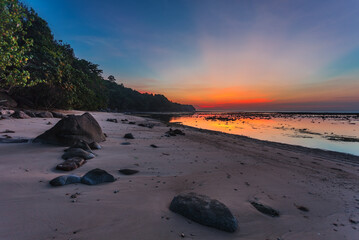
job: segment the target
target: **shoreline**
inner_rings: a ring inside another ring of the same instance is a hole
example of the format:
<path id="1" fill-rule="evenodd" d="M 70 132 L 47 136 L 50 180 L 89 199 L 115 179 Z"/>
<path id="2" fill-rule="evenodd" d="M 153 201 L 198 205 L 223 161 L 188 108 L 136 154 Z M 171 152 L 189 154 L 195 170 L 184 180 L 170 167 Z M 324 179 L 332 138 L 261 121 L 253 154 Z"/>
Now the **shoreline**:
<path id="1" fill-rule="evenodd" d="M 196 130 L 200 132 L 218 135 L 221 134 L 231 136 L 243 140 L 252 141 L 259 144 L 263 143 L 269 145 L 267 146 L 275 147 L 287 150 L 296 151 L 300 152 L 303 151 L 307 151 L 311 154 L 315 154 L 324 157 L 328 157 L 337 159 L 337 161 L 346 161 L 359 166 L 359 156 L 353 154 L 335 151 L 317 148 L 306 147 L 304 146 L 291 144 L 259 139 L 253 138 L 248 136 L 229 133 L 214 130 L 204 129 L 198 127 L 194 127 L 174 122 L 173 123 L 164 121 L 155 118 L 147 117 L 147 116 L 143 118 L 146 118 L 156 120 L 165 124 L 178 127 L 182 127 Z M 342 160 L 343 157 L 346 160 Z M 131 116 L 131 114 L 128 115 Z"/>

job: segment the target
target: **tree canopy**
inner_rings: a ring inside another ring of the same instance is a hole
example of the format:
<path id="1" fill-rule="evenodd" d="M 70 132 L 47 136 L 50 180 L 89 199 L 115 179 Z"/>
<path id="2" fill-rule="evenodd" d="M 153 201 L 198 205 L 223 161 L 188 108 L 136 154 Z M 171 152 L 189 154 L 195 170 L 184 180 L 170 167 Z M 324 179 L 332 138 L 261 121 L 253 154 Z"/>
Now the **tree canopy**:
<path id="1" fill-rule="evenodd" d="M 46 21 L 39 16 L 34 10 L 23 5 L 16 0 L 0 0 L 0 34 L 0 86 L 0 90 L 7 90 L 18 102 L 20 106 L 34 108 L 51 108 L 72 109 L 93 110 L 108 109 L 120 111 L 178 111 L 195 110 L 192 106 L 184 106 L 171 102 L 162 95 L 142 94 L 136 91 L 117 84 L 114 76 L 110 75 L 107 82 L 102 76 L 102 71 L 99 66 L 84 59 L 77 58 L 71 46 L 55 39 Z"/>

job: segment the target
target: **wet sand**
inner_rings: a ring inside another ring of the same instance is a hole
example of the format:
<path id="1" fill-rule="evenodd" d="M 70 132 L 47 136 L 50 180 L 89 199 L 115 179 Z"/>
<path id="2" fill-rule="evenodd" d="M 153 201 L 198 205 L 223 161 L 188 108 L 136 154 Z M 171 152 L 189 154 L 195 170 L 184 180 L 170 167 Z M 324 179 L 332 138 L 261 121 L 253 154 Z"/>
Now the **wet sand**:
<path id="1" fill-rule="evenodd" d="M 53 169 L 60 162 L 64 147 L 28 143 L 0 144 L 0 214 L 0 239 L 182 239 L 181 234 L 187 239 L 268 239 L 272 240 L 303 239 L 359 239 L 359 157 L 350 155 L 258 140 L 244 137 L 180 126 L 171 126 L 185 131 L 185 136 L 166 137 L 165 133 L 170 128 L 167 124 L 144 118 L 116 113 L 100 113 L 93 114 L 108 137 L 106 142 L 101 143 L 104 149 L 96 151 L 97 157 L 88 161 L 85 165 L 71 172 L 81 176 L 91 169 L 102 168 L 118 178 L 116 182 L 92 186 L 77 184 L 60 187 L 50 187 L 49 180 L 66 173 Z M 168 208 L 173 196 L 190 191 L 209 196 L 225 203 L 239 221 L 239 230 L 234 233 L 228 233 L 200 225 L 172 212 Z M 0 120 L 0 132 L 8 129 L 16 132 L 6 134 L 14 137 L 33 138 L 52 127 L 59 119 L 28 118 Z M 274 218 L 260 213 L 249 203 L 254 200 L 269 205 L 280 212 L 280 217 Z M 139 174 L 124 176 L 117 171 L 122 168 L 139 170 Z M 123 139 L 125 133 L 132 133 L 136 139 Z M 139 123 L 154 124 L 154 128 L 140 127 Z M 119 123 L 107 122 L 106 118 L 117 118 Z M 307 208 L 307 212 L 299 210 L 300 206 Z M 152 148 L 150 144 L 155 144 L 159 148 Z M 122 124 L 121 119 L 129 119 Z M 129 120 L 137 124 L 128 124 Z M 121 145 L 127 141 L 130 145 Z M 76 198 L 70 197 L 77 193 Z"/>

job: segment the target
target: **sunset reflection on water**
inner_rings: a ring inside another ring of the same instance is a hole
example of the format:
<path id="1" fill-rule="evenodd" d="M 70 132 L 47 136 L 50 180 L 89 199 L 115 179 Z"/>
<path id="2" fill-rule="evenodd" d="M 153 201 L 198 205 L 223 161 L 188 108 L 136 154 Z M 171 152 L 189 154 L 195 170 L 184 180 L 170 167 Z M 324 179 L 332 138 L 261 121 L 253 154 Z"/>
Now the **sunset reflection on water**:
<path id="1" fill-rule="evenodd" d="M 275 114 L 267 114 L 263 113 L 257 114 L 229 114 L 197 113 L 192 115 L 174 116 L 169 122 L 178 122 L 185 125 L 203 129 L 218 131 L 233 134 L 246 136 L 258 139 L 304 146 L 348 153 L 359 155 L 359 120 L 358 115 L 331 115 Z"/>

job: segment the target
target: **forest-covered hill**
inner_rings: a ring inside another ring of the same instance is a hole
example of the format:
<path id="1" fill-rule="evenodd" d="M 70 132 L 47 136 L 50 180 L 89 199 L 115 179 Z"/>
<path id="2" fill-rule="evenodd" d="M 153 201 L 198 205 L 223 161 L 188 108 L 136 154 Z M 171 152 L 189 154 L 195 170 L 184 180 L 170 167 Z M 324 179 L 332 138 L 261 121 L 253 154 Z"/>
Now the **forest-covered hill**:
<path id="1" fill-rule="evenodd" d="M 70 45 L 55 39 L 53 34 L 46 21 L 39 16 L 34 10 L 24 5 L 17 0 L 0 0 L 0 91 L 5 92 L 18 102 L 20 107 L 37 108 L 49 108 L 92 110 L 108 109 L 115 111 L 195 111 L 194 107 L 189 105 L 183 105 L 169 101 L 165 96 L 156 94 L 144 94 L 116 83 L 111 76 L 107 81 L 102 76 L 103 72 L 98 65 L 76 57 L 74 51 Z"/>

